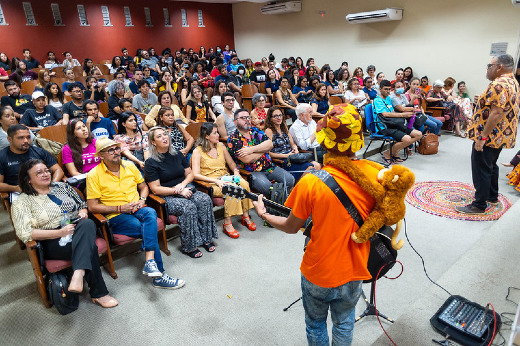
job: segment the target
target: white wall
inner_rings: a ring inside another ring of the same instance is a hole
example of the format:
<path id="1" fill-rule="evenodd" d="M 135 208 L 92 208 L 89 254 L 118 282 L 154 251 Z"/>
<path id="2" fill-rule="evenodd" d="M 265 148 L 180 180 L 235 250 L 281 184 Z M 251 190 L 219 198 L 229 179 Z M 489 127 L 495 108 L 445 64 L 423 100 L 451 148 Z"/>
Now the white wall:
<path id="1" fill-rule="evenodd" d="M 242 3 L 233 4 L 233 12 L 236 49 L 241 59 L 250 57 L 255 61 L 272 52 L 278 62 L 282 57 L 301 56 L 305 62 L 308 57 L 314 57 L 318 66 L 328 63 L 336 69 L 342 61 L 348 61 L 351 71 L 359 65 L 365 70 L 367 65 L 374 64 L 378 72 L 383 71 L 389 80 L 394 79 L 395 70 L 400 67 L 412 66 L 415 76 L 428 75 L 431 84 L 435 79 L 444 79 L 449 76 L 466 82 L 470 95 L 480 93 L 489 82 L 485 79 L 486 65 L 493 58 L 489 55 L 491 42 L 508 42 L 508 53 L 517 59 L 520 28 L 520 7 L 514 7 L 509 0 L 397 0 L 393 1 L 369 0 L 303 0 L 302 12 L 280 15 L 264 15 L 259 11 L 262 4 Z M 346 14 L 383 9 L 387 7 L 405 8 L 403 21 L 395 21 L 366 24 L 349 24 L 345 18 Z M 324 17 L 319 16 L 318 11 L 325 11 Z"/>

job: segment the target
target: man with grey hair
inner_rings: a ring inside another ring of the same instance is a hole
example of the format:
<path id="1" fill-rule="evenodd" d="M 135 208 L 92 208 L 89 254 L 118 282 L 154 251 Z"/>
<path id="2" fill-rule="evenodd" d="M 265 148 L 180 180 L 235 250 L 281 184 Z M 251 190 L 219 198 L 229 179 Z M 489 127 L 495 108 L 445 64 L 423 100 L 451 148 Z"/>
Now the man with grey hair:
<path id="1" fill-rule="evenodd" d="M 289 131 L 293 139 L 299 148 L 303 150 L 312 150 L 316 155 L 315 160 L 322 164 L 324 152 L 316 139 L 316 123 L 312 118 L 313 109 L 311 105 L 306 103 L 301 103 L 296 106 L 295 111 L 298 118 L 291 127 Z"/>
<path id="2" fill-rule="evenodd" d="M 164 269 L 157 236 L 157 215 L 154 209 L 146 206 L 146 201 L 149 193 L 149 189 L 141 174 L 133 162 L 129 161 L 121 162 L 121 145 L 106 137 L 96 140 L 96 156 L 101 158 L 100 164 L 87 173 L 87 204 L 89 212 L 105 214 L 112 232 L 135 238 L 143 238 L 142 247 L 145 253 L 146 262 L 141 272 L 146 276 L 153 277 L 152 285 L 157 288 L 176 289 L 184 286 L 184 280 L 173 278 L 166 274 Z"/>
<path id="3" fill-rule="evenodd" d="M 288 191 L 291 191 L 295 183 L 293 175 L 278 166 L 274 165 L 269 155 L 269 151 L 273 148 L 273 143 L 263 131 L 251 127 L 251 117 L 247 109 L 237 109 L 234 114 L 234 120 L 237 130 L 229 136 L 227 143 L 228 151 L 239 168 L 252 172 L 252 189 L 261 193 L 266 196 L 270 196 L 271 181 L 275 181 L 281 183 L 285 183 Z"/>
<path id="4" fill-rule="evenodd" d="M 496 163 L 503 148 L 515 148 L 520 101 L 520 87 L 513 74 L 514 66 L 513 58 L 507 54 L 495 56 L 487 66 L 486 76 L 491 82 L 485 91 L 480 95 L 476 104 L 474 115 L 468 133 L 468 138 L 474 141 L 471 156 L 472 176 L 475 189 L 475 199 L 472 203 L 465 206 L 459 206 L 455 208 L 460 213 L 473 215 L 484 214 L 488 205 L 498 206 L 498 185 L 499 169 Z"/>

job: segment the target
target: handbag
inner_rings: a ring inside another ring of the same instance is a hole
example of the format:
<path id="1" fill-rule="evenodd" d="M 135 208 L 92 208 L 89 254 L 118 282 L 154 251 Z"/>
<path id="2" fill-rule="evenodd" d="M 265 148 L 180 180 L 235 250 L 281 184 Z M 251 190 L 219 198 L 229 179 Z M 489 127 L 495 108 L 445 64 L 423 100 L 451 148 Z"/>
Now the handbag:
<path id="1" fill-rule="evenodd" d="M 428 118 L 425 114 L 421 113 L 416 113 L 415 116 L 415 120 L 413 126 L 414 127 L 418 129 L 419 128 L 423 126 L 428 119 Z"/>
<path id="2" fill-rule="evenodd" d="M 61 315 L 65 315 L 70 313 L 78 309 L 79 303 L 79 293 L 72 293 L 68 291 L 68 281 L 67 277 L 64 273 L 60 272 L 56 272 L 54 273 L 49 273 L 47 276 L 47 288 L 49 299 L 56 308 Z"/>
<path id="3" fill-rule="evenodd" d="M 313 157 L 313 154 L 311 153 L 298 153 L 296 154 L 292 154 L 288 157 L 287 162 L 287 166 L 291 167 L 290 166 L 291 163 L 298 164 L 300 164 L 312 161 Z"/>
<path id="4" fill-rule="evenodd" d="M 396 129 L 404 132 L 407 129 L 406 124 L 406 119 L 404 118 L 390 117 L 386 117 L 379 114 L 378 113 L 377 117 L 381 123 L 382 122 L 387 128 L 388 129 Z"/>

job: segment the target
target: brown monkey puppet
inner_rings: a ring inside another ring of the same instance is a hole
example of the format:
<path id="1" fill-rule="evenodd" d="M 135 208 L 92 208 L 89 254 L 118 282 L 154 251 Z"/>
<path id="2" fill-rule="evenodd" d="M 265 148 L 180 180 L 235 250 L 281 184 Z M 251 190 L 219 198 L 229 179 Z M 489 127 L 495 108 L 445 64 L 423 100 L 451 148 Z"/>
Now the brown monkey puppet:
<path id="1" fill-rule="evenodd" d="M 377 177 L 377 181 L 365 174 L 363 170 L 352 163 L 351 159 L 345 153 L 349 151 L 353 153 L 361 149 L 364 145 L 361 123 L 361 118 L 352 105 L 340 104 L 331 107 L 325 117 L 318 122 L 316 133 L 316 138 L 328 152 L 324 157 L 324 163 L 335 167 L 343 171 L 355 182 L 375 199 L 375 205 L 362 226 L 350 237 L 356 242 L 361 243 L 365 242 L 384 225 L 390 225 L 398 224 L 392 238 L 392 245 L 397 250 L 403 246 L 403 239 L 396 243 L 396 238 L 400 228 L 400 220 L 405 216 L 405 207 L 404 200 L 407 192 L 414 184 L 415 176 L 409 169 L 401 165 L 395 165 L 387 169 L 377 163 L 370 161 L 365 162 L 380 171 Z"/>

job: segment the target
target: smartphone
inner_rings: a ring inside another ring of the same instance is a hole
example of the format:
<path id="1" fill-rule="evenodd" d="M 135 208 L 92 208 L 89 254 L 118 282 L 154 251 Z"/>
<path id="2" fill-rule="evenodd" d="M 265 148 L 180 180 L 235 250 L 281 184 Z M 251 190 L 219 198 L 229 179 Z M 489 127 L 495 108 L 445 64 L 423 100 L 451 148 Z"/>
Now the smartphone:
<path id="1" fill-rule="evenodd" d="M 71 224 L 76 224 L 83 219 L 80 217 L 78 217 L 70 221 Z"/>

